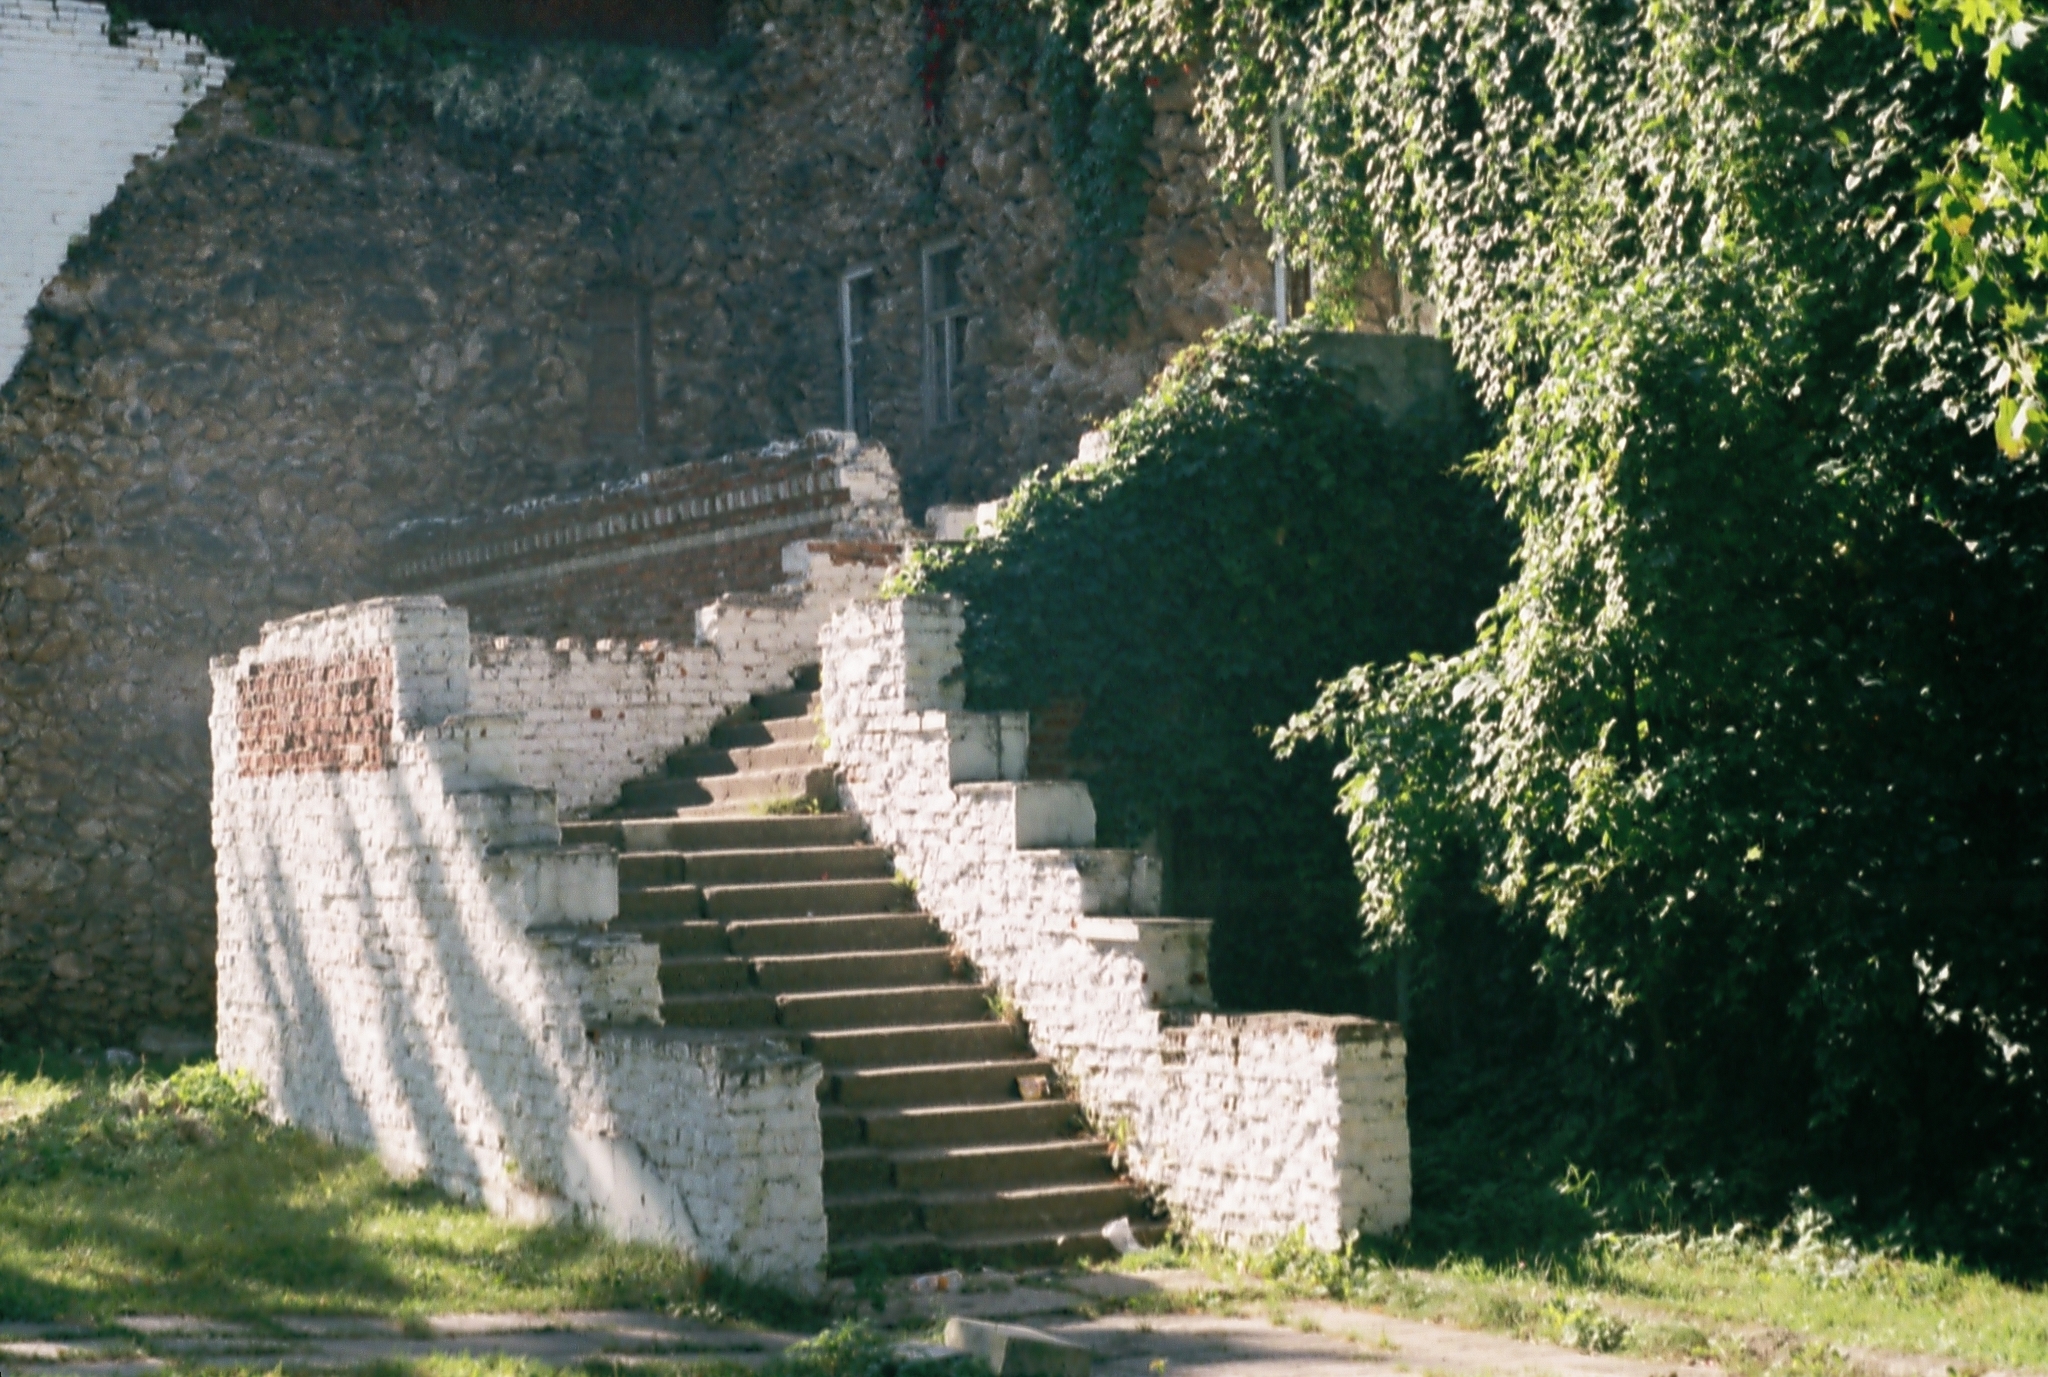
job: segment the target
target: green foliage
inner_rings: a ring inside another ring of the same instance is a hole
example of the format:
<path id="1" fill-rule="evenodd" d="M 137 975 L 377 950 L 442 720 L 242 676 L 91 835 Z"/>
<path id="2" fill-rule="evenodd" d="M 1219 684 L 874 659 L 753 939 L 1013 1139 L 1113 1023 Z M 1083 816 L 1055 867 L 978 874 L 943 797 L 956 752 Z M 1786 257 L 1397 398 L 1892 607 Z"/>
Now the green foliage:
<path id="1" fill-rule="evenodd" d="M 1188 62 L 1228 180 L 1322 262 L 1385 252 L 1433 296 L 1501 434 L 1478 465 L 1520 530 L 1516 575 L 1468 652 L 1411 663 L 1363 661 L 1289 730 L 1292 745 L 1339 749 L 1371 943 L 1414 962 L 1418 988 L 1460 989 L 1452 950 L 1515 953 L 1496 991 L 1502 1024 L 1541 1035 L 1504 1044 L 1559 1093 L 1546 1122 L 1608 1169 L 1697 1183 L 1700 1209 L 1759 1211 L 1810 1183 L 1868 1227 L 1909 1217 L 1920 1240 L 2038 1268 L 2048 1114 L 2048 928 L 2038 909 L 2048 866 L 2048 740 L 2031 725 L 2048 655 L 2041 605 L 2048 493 L 2034 449 L 2003 457 L 1987 431 L 2000 406 L 2009 447 L 2026 402 L 2039 275 L 2031 3 L 1937 5 L 1898 27 L 1787 0 L 1531 5 L 1509 0 L 1204 0 L 1169 7 L 1106 0 L 1095 55 L 1105 71 Z M 1279 203 L 1263 187 L 1276 114 L 1301 151 L 1301 176 Z M 1446 904 L 1476 881 L 1500 907 L 1496 920 L 1446 918 Z M 1417 1086 L 1434 1054 L 1423 1026 L 1448 1034 L 1452 1011 L 1417 1003 Z"/>
<path id="2" fill-rule="evenodd" d="M 1137 305 L 1130 284 L 1138 262 L 1134 244 L 1144 229 L 1151 179 L 1145 148 L 1153 120 L 1148 92 L 1157 80 L 1146 72 L 1126 71 L 1099 76 L 1086 57 L 1092 41 L 1092 7 L 1085 5 L 1055 5 L 1025 0 L 921 0 L 920 43 L 912 58 L 920 77 L 928 127 L 936 128 L 943 99 L 943 84 L 953 50 L 963 36 L 981 43 L 1020 81 L 1029 81 L 1048 111 L 1056 177 L 1070 209 L 1068 249 L 1058 268 L 1062 329 L 1104 340 L 1117 339 Z M 927 166 L 940 175 L 945 167 L 943 150 L 934 147 L 926 151 Z"/>
<path id="3" fill-rule="evenodd" d="M 59 1097 L 47 1086 L 24 1096 L 24 1112 L 0 1122 L 0 1189 L 36 1186 L 70 1174 L 124 1181 L 164 1168 L 185 1156 L 191 1147 L 217 1144 L 223 1136 L 247 1128 L 262 1099 L 256 1085 L 244 1075 L 229 1076 L 209 1063 L 184 1067 L 162 1081 L 140 1075 L 110 1083 L 103 1093 Z"/>
<path id="4" fill-rule="evenodd" d="M 1093 789 L 1103 837 L 1128 844 L 1165 831 L 1174 905 L 1217 916 L 1219 995 L 1292 1007 L 1355 1007 L 1363 992 L 1355 965 L 1336 955 L 1351 948 L 1355 896 L 1326 793 L 1330 758 L 1275 762 L 1263 735 L 1312 697 L 1320 681 L 1364 657 L 1392 658 L 1459 645 L 1501 575 L 1498 520 L 1476 488 L 1453 480 L 1444 439 L 1388 430 L 1336 375 L 1314 362 L 1314 340 L 1247 319 L 1183 353 L 1140 401 L 1109 424 L 1105 456 L 1032 476 L 1006 501 L 993 527 L 964 545 L 921 550 L 902 576 L 897 591 L 956 594 L 967 607 L 963 650 L 970 703 L 1018 709 L 1078 698 L 1087 705 L 1071 749 Z M 1230 881 L 1224 893 L 1190 894 L 1183 883 L 1192 872 Z"/>
<path id="5" fill-rule="evenodd" d="M 1894 0 L 1885 8 L 1864 0 L 1860 19 L 1868 32 L 1890 23 L 1901 28 L 1930 72 L 1948 63 L 1983 71 L 1982 123 L 1956 142 L 1942 165 L 1924 171 L 1917 191 L 1925 226 L 1921 249 L 1937 282 L 1959 301 L 1980 332 L 1996 410 L 1994 434 L 2001 449 L 2018 458 L 2048 442 L 2048 401 L 2044 401 L 2040 361 L 2048 346 L 2048 104 L 2048 52 L 2037 40 L 2041 14 L 2022 0 Z"/>

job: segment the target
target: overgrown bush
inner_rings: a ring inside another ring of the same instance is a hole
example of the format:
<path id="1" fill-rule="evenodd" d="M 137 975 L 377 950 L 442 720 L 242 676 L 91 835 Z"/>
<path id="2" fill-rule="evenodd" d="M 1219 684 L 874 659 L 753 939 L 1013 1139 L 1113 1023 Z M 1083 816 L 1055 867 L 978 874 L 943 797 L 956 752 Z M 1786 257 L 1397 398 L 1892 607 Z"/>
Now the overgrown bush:
<path id="1" fill-rule="evenodd" d="M 1330 756 L 1276 762 L 1266 744 L 1270 731 L 1312 699 L 1319 683 L 1362 659 L 1386 660 L 1459 646 L 1502 576 L 1503 527 L 1482 492 L 1452 475 L 1456 446 L 1441 432 L 1394 431 L 1316 356 L 1313 339 L 1248 319 L 1185 351 L 1138 402 L 1108 425 L 1104 456 L 1032 476 L 1004 504 L 994 526 L 963 545 L 922 550 L 899 580 L 899 589 L 956 594 L 967 607 L 963 650 L 969 702 L 985 708 L 1035 708 L 1075 699 L 1087 705 L 1070 750 L 1093 791 L 1104 840 L 1129 845 L 1162 834 L 1176 909 L 1218 918 L 1214 974 L 1223 999 L 1266 1007 L 1359 1008 L 1366 992 L 1356 961 L 1356 890 L 1329 797 Z"/>
<path id="2" fill-rule="evenodd" d="M 1885 5 L 1736 0 L 1530 5 L 1521 0 L 1102 0 L 1095 56 L 1104 73 L 1187 64 L 1228 180 L 1319 263 L 1388 258 L 1434 299 L 1501 435 L 1478 465 L 1519 528 L 1515 576 L 1469 651 L 1412 663 L 1365 659 L 1291 735 L 1351 760 L 1344 791 L 1373 944 L 1416 965 L 1417 1117 L 1428 1084 L 1456 1095 L 1470 1153 L 1554 1177 L 1568 1160 L 1672 1189 L 1700 1218 L 1773 1217 L 1793 1189 L 1810 1184 L 1851 1221 L 2026 1269 L 2048 1267 L 2048 1081 L 2047 746 L 2035 700 L 2048 673 L 2048 512 L 2036 364 L 2048 305 L 2048 58 L 2037 0 L 1901 0 Z M 1425 1024 L 1472 1033 L 1461 1073 L 1427 1079 Z M 1301 164 L 1285 198 L 1270 190 L 1276 120 Z M 1476 880 L 1500 906 L 1498 922 L 1439 903 Z"/>

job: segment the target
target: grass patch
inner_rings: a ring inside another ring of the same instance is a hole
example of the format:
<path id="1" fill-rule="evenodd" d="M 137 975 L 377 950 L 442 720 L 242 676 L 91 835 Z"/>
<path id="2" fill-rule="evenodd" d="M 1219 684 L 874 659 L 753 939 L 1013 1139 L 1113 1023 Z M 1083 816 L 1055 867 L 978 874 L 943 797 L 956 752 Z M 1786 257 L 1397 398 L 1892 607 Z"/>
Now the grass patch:
<path id="1" fill-rule="evenodd" d="M 587 1230 L 515 1226 L 425 1185 L 394 1180 L 367 1154 L 335 1147 L 260 1117 L 254 1087 L 205 1063 L 165 1076 L 150 1070 L 114 1075 L 74 1064 L 0 1076 L 0 1320 L 103 1320 L 125 1313 L 176 1312 L 244 1320 L 285 1313 L 406 1317 L 430 1312 L 639 1308 L 796 1327 L 823 1320 L 809 1303 L 782 1292 L 741 1282 L 661 1248 L 615 1242 Z"/>
<path id="2" fill-rule="evenodd" d="M 1833 1236 L 1827 1216 L 1807 1210 L 1775 1229 L 1597 1235 L 1570 1254 L 1508 1262 L 1447 1258 L 1418 1266 L 1398 1248 L 1361 1245 L 1336 1254 L 1310 1248 L 1298 1237 L 1264 1250 L 1230 1250 L 1196 1240 L 1129 1256 L 1119 1265 L 1129 1271 L 1175 1265 L 1200 1270 L 1237 1294 L 1328 1299 L 1411 1318 L 1435 1320 L 1601 1353 L 1623 1353 L 1658 1359 L 1710 1359 L 1737 1373 L 1809 1374 L 1851 1371 L 1855 1349 L 1936 1355 L 1957 1372 L 2048 1367 L 2048 1292 L 1939 1257 L 1928 1259 L 1860 1248 Z M 1185 1303 L 1212 1309 L 1218 1302 L 1214 1293 L 1185 1297 Z"/>

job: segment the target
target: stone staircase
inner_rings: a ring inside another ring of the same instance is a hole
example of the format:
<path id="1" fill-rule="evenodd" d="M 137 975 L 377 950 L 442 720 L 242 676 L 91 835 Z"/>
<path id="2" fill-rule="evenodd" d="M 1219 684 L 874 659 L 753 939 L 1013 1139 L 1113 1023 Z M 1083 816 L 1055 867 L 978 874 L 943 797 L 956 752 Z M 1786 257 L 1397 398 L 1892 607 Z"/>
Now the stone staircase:
<path id="1" fill-rule="evenodd" d="M 1127 1216 L 1141 1238 L 1160 1233 L 1134 1186 L 1115 1172 L 1108 1143 L 1087 1133 L 1077 1104 L 1061 1092 L 1053 1066 L 1035 1056 L 1020 1024 L 1000 1014 L 995 989 L 983 983 L 895 874 L 891 851 L 866 843 L 858 818 L 833 812 L 832 774 L 819 749 L 814 677 L 791 692 L 762 696 L 715 729 L 705 746 L 670 757 L 665 774 L 627 783 L 612 817 L 563 825 L 564 841 L 608 844 L 619 850 L 619 929 L 660 944 L 664 1020 L 671 1025 L 781 1032 L 826 1068 L 820 1087 L 825 1199 L 834 1272 L 881 1266 L 893 1271 L 956 1263 L 1038 1262 L 1113 1253 L 1102 1227 Z"/>

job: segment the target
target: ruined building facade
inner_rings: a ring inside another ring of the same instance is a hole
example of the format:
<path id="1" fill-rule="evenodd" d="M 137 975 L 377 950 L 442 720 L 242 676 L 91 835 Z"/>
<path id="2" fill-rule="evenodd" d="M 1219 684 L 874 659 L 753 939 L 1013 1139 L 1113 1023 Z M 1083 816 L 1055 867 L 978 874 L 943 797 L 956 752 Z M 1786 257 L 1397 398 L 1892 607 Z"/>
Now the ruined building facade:
<path id="1" fill-rule="evenodd" d="M 374 75 L 313 71 L 298 89 L 232 77 L 193 108 L 166 154 L 137 166 L 35 308 L 28 349 L 0 394 L 0 1033 L 124 1039 L 150 1024 L 205 1025 L 213 1007 L 214 882 L 207 826 L 207 655 L 256 640 L 265 621 L 384 592 L 449 590 L 477 553 L 475 517 L 524 503 L 544 528 L 564 497 L 631 507 L 634 476 L 746 450 L 753 457 L 661 482 L 714 510 L 740 493 L 801 516 L 804 454 L 760 447 L 825 428 L 857 431 L 892 454 L 908 508 L 992 498 L 1038 465 L 1065 462 L 1088 424 L 1128 403 L 1179 347 L 1236 314 L 1273 308 L 1268 238 L 1247 213 L 1220 204 L 1183 90 L 1155 92 L 1149 197 L 1128 328 L 1113 344 L 1063 333 L 1055 284 L 1071 211 L 1055 187 L 1047 113 L 1033 88 L 968 43 L 955 55 L 935 129 L 910 55 L 920 37 L 903 6 L 742 0 L 727 15 L 728 42 L 712 53 L 538 47 L 420 74 L 399 100 Z M 595 636 L 688 634 L 673 618 L 721 591 L 773 582 L 772 551 L 804 528 L 764 532 L 753 555 L 701 543 L 680 592 L 643 559 L 648 598 L 532 597 L 477 629 Z M 17 4 L 7 42 L 29 37 Z"/>

